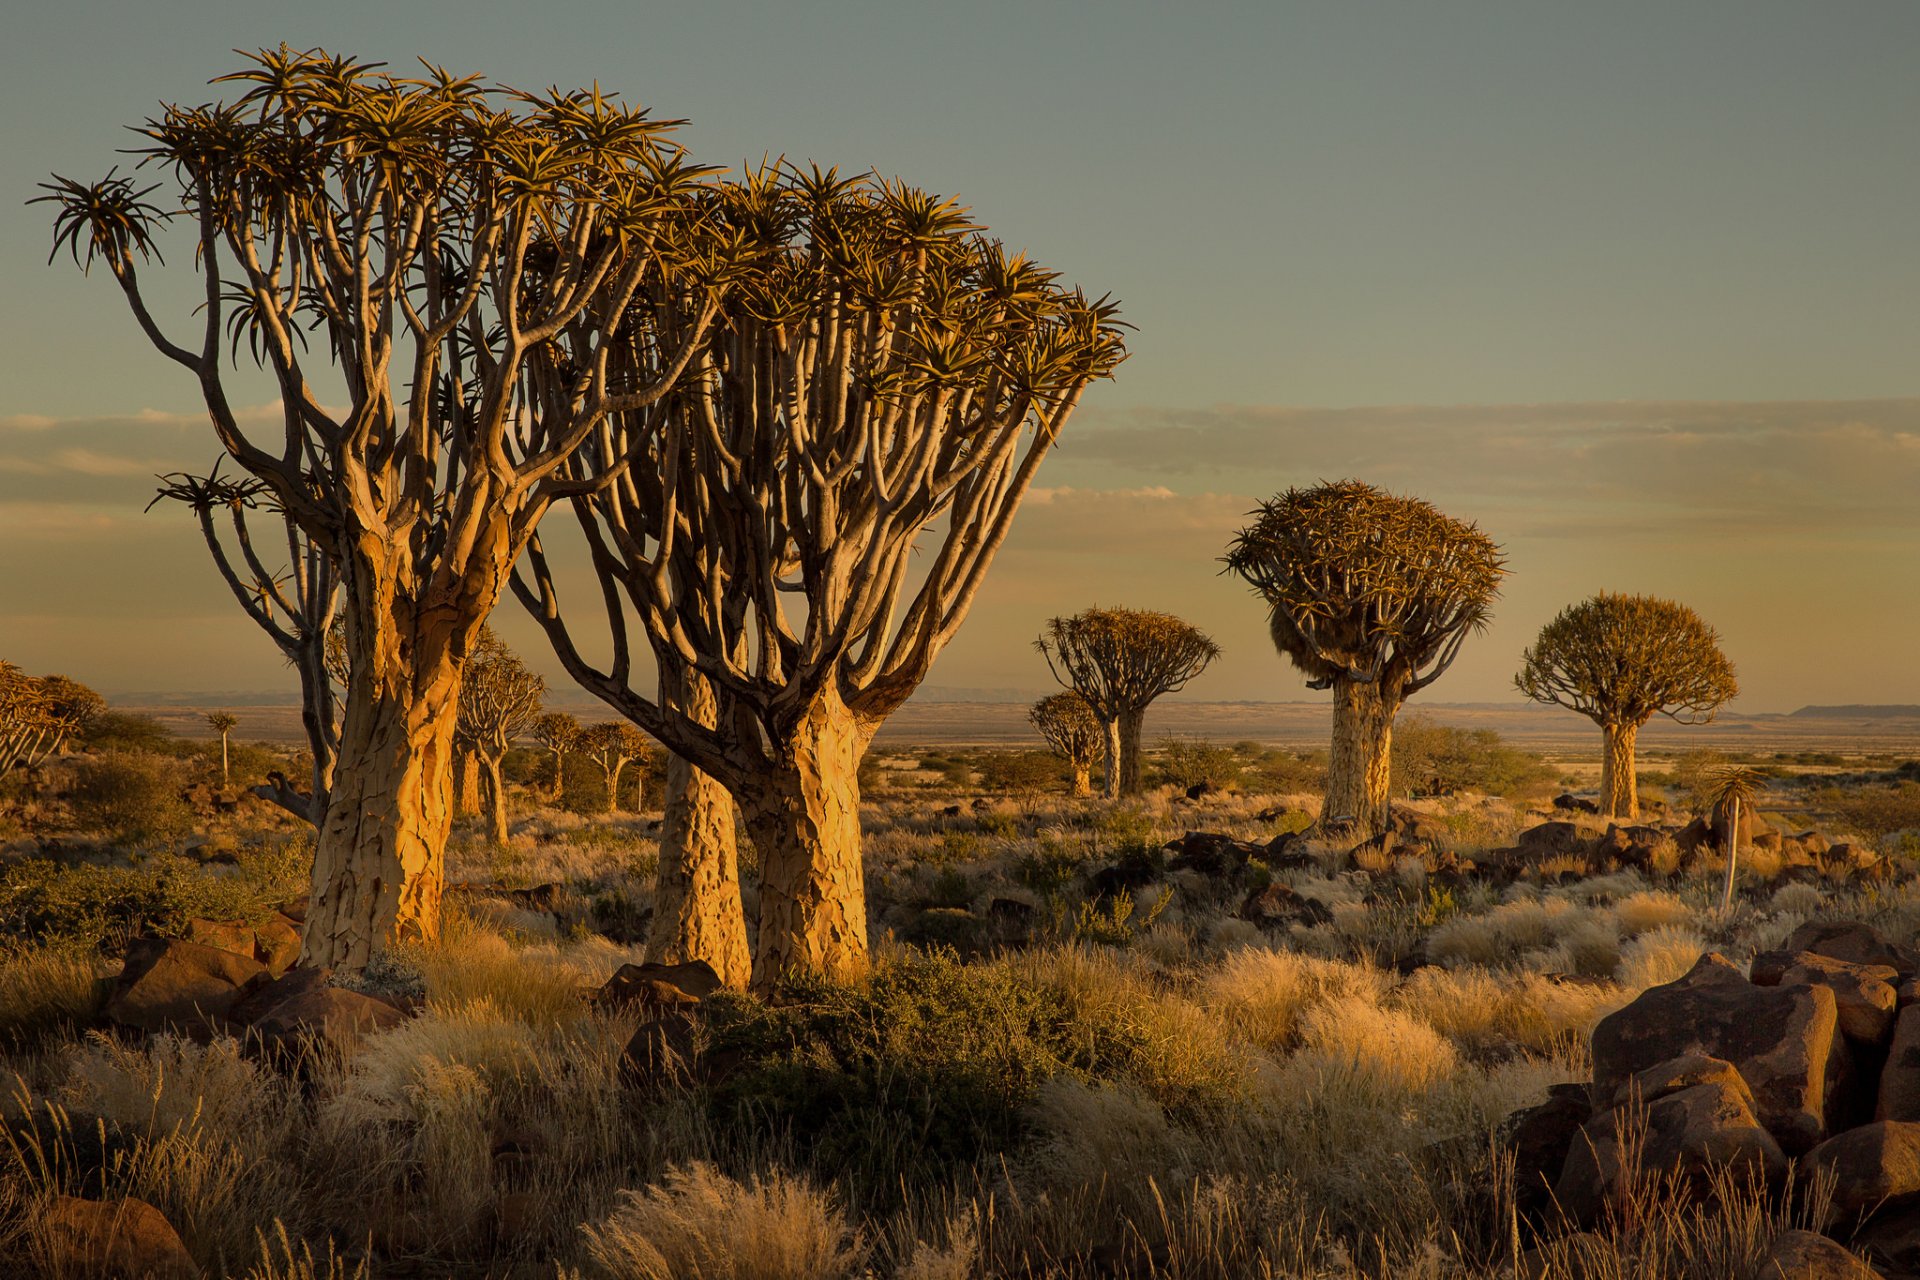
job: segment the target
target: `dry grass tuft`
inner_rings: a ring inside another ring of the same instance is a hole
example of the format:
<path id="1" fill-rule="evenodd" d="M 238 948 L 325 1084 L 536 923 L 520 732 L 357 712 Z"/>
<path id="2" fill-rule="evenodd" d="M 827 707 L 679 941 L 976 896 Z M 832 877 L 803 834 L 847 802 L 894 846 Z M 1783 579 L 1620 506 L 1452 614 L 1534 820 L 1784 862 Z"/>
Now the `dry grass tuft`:
<path id="1" fill-rule="evenodd" d="M 661 1182 L 638 1192 L 622 1192 L 618 1206 L 599 1224 L 586 1227 L 589 1251 L 601 1272 L 612 1280 L 853 1280 L 862 1273 L 866 1250 L 832 1195 L 818 1189 L 807 1179 L 778 1172 L 739 1183 L 704 1162 L 671 1169 Z"/>

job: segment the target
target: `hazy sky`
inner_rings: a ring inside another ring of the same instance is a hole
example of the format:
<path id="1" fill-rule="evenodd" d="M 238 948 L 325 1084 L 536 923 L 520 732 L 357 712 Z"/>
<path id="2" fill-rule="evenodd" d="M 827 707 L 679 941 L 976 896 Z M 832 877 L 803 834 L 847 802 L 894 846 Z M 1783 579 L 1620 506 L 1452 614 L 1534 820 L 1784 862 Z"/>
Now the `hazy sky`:
<path id="1" fill-rule="evenodd" d="M 260 689 L 290 685 L 275 654 L 222 593 L 181 510 L 141 514 L 155 471 L 207 465 L 216 449 L 189 386 L 142 343 L 108 279 L 46 266 L 46 209 L 20 205 L 47 170 L 93 176 L 159 98 L 202 100 L 238 45 L 315 44 L 403 64 L 416 53 L 518 85 L 601 83 L 692 123 L 682 136 L 703 160 L 735 162 L 768 153 L 874 169 L 961 196 L 996 233 L 1097 292 L 1117 293 L 1139 331 L 1119 380 L 1089 396 L 933 686 L 1040 689 L 1047 680 L 1027 642 L 1047 615 L 1098 602 L 1175 609 L 1214 632 L 1227 656 L 1189 692 L 1208 699 L 1304 697 L 1265 639 L 1260 607 L 1212 563 L 1253 503 L 1284 486 L 1351 475 L 1429 498 L 1506 543 L 1514 573 L 1492 626 L 1430 696 L 1444 700 L 1504 699 L 1519 649 L 1558 607 L 1601 588 L 1679 595 L 1721 628 L 1754 711 L 1818 701 L 1920 701 L 1910 639 L 1920 632 L 1920 156 L 1920 3 L 1484 2 L 865 4 L 335 3 L 276 14 L 272 5 L 73 2 L 10 13 L 0 56 L 0 102 L 13 125 L 0 154 L 0 531 L 0 656 L 113 689 Z"/>

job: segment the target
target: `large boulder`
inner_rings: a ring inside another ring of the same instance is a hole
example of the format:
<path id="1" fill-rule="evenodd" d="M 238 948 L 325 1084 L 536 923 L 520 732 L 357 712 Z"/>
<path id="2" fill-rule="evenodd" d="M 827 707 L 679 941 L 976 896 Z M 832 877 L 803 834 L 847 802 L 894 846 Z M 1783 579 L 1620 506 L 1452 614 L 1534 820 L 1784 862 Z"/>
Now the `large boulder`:
<path id="1" fill-rule="evenodd" d="M 228 1027 L 227 1013 L 247 984 L 267 971 L 250 956 L 182 939 L 145 937 L 128 944 L 124 967 L 103 1010 L 110 1021 L 121 1027 L 150 1033 L 171 1029 L 187 1034 L 204 1036 Z"/>
<path id="2" fill-rule="evenodd" d="M 1920 1203 L 1920 1122 L 1877 1121 L 1837 1135 L 1809 1150 L 1799 1167 L 1799 1176 L 1808 1183 L 1831 1178 L 1832 1192 L 1825 1216 L 1819 1224 L 1825 1230 L 1852 1225 L 1868 1213 Z"/>
<path id="3" fill-rule="evenodd" d="M 1883 965 L 1893 968 L 1903 980 L 1920 975 L 1920 953 L 1910 947 L 1894 943 L 1870 925 L 1860 921 L 1809 921 L 1796 928 L 1779 950 L 1786 953 L 1804 952 L 1861 965 Z"/>
<path id="4" fill-rule="evenodd" d="M 1555 856 L 1586 853 L 1591 844 L 1575 823 L 1562 821 L 1549 821 L 1520 832 L 1515 836 L 1515 850 L 1525 858 L 1543 858 Z"/>
<path id="5" fill-rule="evenodd" d="M 704 961 L 696 960 L 676 964 L 650 963 L 622 965 L 594 995 L 594 1003 L 602 1008 L 635 1005 L 650 1008 L 690 1007 L 697 1005 L 725 985 L 713 967 Z"/>
<path id="6" fill-rule="evenodd" d="M 1787 1162 L 1781 1147 L 1755 1117 L 1749 1092 L 1736 1076 L 1721 1073 L 1718 1078 L 1662 1095 L 1645 1106 L 1645 1140 L 1634 1141 L 1639 1107 L 1614 1108 L 1591 1119 L 1572 1143 L 1554 1197 L 1576 1223 L 1590 1227 L 1627 1205 L 1642 1168 L 1674 1173 L 1703 1193 L 1723 1168 L 1774 1183 L 1784 1174 Z M 1691 1062 L 1668 1073 L 1682 1078 L 1694 1070 Z M 1637 1147 L 1640 1168 L 1633 1162 Z"/>
<path id="7" fill-rule="evenodd" d="M 1514 1166 L 1515 1208 L 1530 1221 L 1547 1221 L 1553 1208 L 1552 1189 L 1566 1163 L 1570 1148 L 1595 1112 L 1589 1089 L 1582 1084 L 1559 1084 L 1551 1087 L 1548 1099 L 1537 1106 L 1513 1113 L 1503 1122 L 1499 1134 L 1500 1145 L 1512 1155 Z"/>
<path id="8" fill-rule="evenodd" d="M 1878 1280 L 1878 1273 L 1858 1256 L 1826 1237 L 1804 1230 L 1788 1230 L 1778 1236 L 1753 1274 L 1753 1280 Z"/>
<path id="9" fill-rule="evenodd" d="M 320 1049 L 342 1054 L 352 1051 L 365 1035 L 401 1024 L 407 1016 L 399 1008 L 380 998 L 332 985 L 330 969 L 318 967 L 292 970 L 281 978 L 257 982 L 231 1007 L 230 1018 L 246 1024 L 265 1049 L 291 1054 Z"/>
<path id="10" fill-rule="evenodd" d="M 1920 1122 L 1920 1005 L 1910 1005 L 1899 1011 L 1887 1057 L 1880 1077 L 1875 1119 L 1908 1122 Z"/>
<path id="11" fill-rule="evenodd" d="M 1826 1137 L 1827 1087 L 1830 1062 L 1836 1057 L 1837 1003 L 1830 988 L 1800 984 L 1777 987 L 1757 987 L 1722 956 L 1709 952 L 1680 980 L 1647 990 L 1632 1003 L 1602 1020 L 1593 1033 L 1594 1084 L 1604 1097 L 1637 1074 L 1672 1059 L 1698 1055 L 1731 1061 L 1751 1091 L 1760 1122 L 1790 1155 L 1805 1152 Z"/>
<path id="12" fill-rule="evenodd" d="M 1883 1045 L 1891 1033 L 1897 1002 L 1896 985 L 1899 976 L 1892 966 L 1854 963 L 1810 952 L 1769 952 L 1756 956 L 1751 968 L 1752 982 L 1764 986 L 1779 986 L 1798 982 L 1828 987 L 1835 995 L 1841 1032 L 1861 1045 Z"/>
<path id="13" fill-rule="evenodd" d="M 103 1280 L 192 1280 L 200 1273 L 173 1226 L 158 1209 L 136 1198 L 102 1201 L 60 1195 L 54 1197 L 34 1224 L 53 1276 L 99 1277 Z"/>

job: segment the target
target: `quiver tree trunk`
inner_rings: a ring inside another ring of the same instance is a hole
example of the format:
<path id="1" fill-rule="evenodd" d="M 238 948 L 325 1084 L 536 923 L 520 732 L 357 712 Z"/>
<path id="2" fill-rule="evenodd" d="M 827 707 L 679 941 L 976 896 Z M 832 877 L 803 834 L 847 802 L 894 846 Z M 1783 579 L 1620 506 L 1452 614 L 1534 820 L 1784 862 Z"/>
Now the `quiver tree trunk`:
<path id="1" fill-rule="evenodd" d="M 1603 724 L 1604 752 L 1601 783 L 1602 800 L 1601 813 L 1610 817 L 1636 818 L 1638 814 L 1637 787 L 1635 756 L 1638 726 L 1629 724 Z"/>
<path id="2" fill-rule="evenodd" d="M 1118 719 L 1118 742 L 1121 758 L 1119 781 L 1120 795 L 1136 795 L 1142 791 L 1141 766 L 1141 739 L 1145 713 L 1144 707 L 1123 711 Z"/>
<path id="3" fill-rule="evenodd" d="M 1071 794 L 1075 797 L 1085 797 L 1091 795 L 1090 766 L 1084 763 L 1075 762 L 1071 763 L 1072 786 Z"/>
<path id="4" fill-rule="evenodd" d="M 1119 717 L 1114 717 L 1103 722 L 1106 741 L 1102 794 L 1105 799 L 1114 800 L 1120 798 L 1122 782 L 1122 731 Z"/>
<path id="5" fill-rule="evenodd" d="M 661 963 L 707 962 L 727 986 L 744 989 L 751 977 L 751 959 L 740 893 L 733 798 L 718 781 L 672 753 L 667 761 L 660 854 L 655 893 L 655 911 L 649 937 L 648 960 Z M 698 673 L 688 673 L 674 700 L 692 721 L 712 729 L 718 714 L 710 684 Z"/>
<path id="6" fill-rule="evenodd" d="M 1333 683 L 1333 730 L 1326 791 L 1321 820 L 1323 824 L 1350 817 L 1367 834 L 1383 831 L 1390 817 L 1389 799 L 1391 730 L 1398 699 L 1389 699 L 1378 684 L 1339 677 Z"/>
<path id="7" fill-rule="evenodd" d="M 814 701 L 786 741 L 777 745 L 777 762 L 742 789 L 739 799 L 762 866 L 755 987 L 766 989 L 791 973 L 821 973 L 846 979 L 861 974 L 867 964 L 867 918 L 861 858 L 858 766 L 869 734 L 830 685 Z"/>
<path id="8" fill-rule="evenodd" d="M 349 691 L 335 782 L 316 844 L 312 895 L 303 936 L 301 964 L 348 969 L 363 969 L 374 951 L 399 938 L 437 938 L 444 877 L 444 851 L 452 820 L 452 756 L 457 707 L 457 668 L 448 660 L 415 690 L 384 697 L 358 679 Z"/>
<path id="9" fill-rule="evenodd" d="M 463 816 L 473 816 L 481 812 L 482 805 L 480 789 L 480 763 L 475 753 L 469 749 L 457 749 L 455 754 L 457 781 L 456 803 L 459 814 Z"/>
<path id="10" fill-rule="evenodd" d="M 502 770 L 502 760 L 489 756 L 479 756 L 483 774 L 483 789 L 485 796 L 491 833 L 495 844 L 504 846 L 509 837 L 508 817 Z"/>

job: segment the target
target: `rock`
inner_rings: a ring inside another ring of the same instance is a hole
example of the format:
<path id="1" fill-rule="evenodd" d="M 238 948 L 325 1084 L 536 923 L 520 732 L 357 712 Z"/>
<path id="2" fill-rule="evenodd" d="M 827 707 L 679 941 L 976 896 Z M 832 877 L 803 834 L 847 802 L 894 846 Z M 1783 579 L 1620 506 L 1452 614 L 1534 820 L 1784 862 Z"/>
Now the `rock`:
<path id="1" fill-rule="evenodd" d="M 291 969 L 284 977 L 255 982 L 232 1007 L 229 1017 L 246 1025 L 265 1049 L 294 1056 L 320 1047 L 339 1054 L 351 1052 L 366 1034 L 398 1026 L 407 1017 L 400 1009 L 381 998 L 331 985 L 329 968 Z"/>
<path id="2" fill-rule="evenodd" d="M 1035 904 L 1014 898 L 994 897 L 989 901 L 987 911 L 988 919 L 998 924 L 1023 928 L 1030 927 L 1038 913 Z"/>
<path id="3" fill-rule="evenodd" d="M 304 926 L 308 913 L 310 902 L 310 897 L 301 897 L 282 904 L 279 908 L 279 913 L 299 926 Z"/>
<path id="4" fill-rule="evenodd" d="M 1888 1054 L 1880 1079 L 1875 1119 L 1908 1122 L 1920 1122 L 1920 1005 L 1909 1005 L 1898 1013 Z"/>
<path id="5" fill-rule="evenodd" d="M 1197 801 L 1215 793 L 1217 789 L 1211 782 L 1203 780 L 1187 787 L 1185 791 L 1185 798 L 1191 801 Z"/>
<path id="6" fill-rule="evenodd" d="M 1920 975 L 1920 954 L 1909 947 L 1893 943 L 1871 926 L 1859 921 L 1809 921 L 1795 929 L 1780 949 L 1786 952 L 1807 952 L 1856 964 L 1890 966 L 1904 979 Z"/>
<path id="7" fill-rule="evenodd" d="M 1777 1238 L 1753 1274 L 1753 1280 L 1877 1280 L 1877 1272 L 1853 1253 L 1826 1237 L 1804 1230 L 1787 1230 Z"/>
<path id="8" fill-rule="evenodd" d="M 190 1034 L 206 1034 L 226 1026 L 225 1015 L 247 983 L 267 971 L 252 957 L 186 940 L 146 937 L 129 944 L 125 963 L 103 1012 L 117 1026 L 150 1033 L 170 1028 Z"/>
<path id="9" fill-rule="evenodd" d="M 254 955 L 275 977 L 283 974 L 298 961 L 302 945 L 299 925 L 285 915 L 277 913 L 254 930 Z"/>
<path id="10" fill-rule="evenodd" d="M 1333 914 L 1317 900 L 1302 896 L 1288 886 L 1276 882 L 1249 893 L 1236 913 L 1239 918 L 1251 921 L 1265 928 L 1280 928 L 1295 924 L 1312 925 L 1330 922 Z"/>
<path id="11" fill-rule="evenodd" d="M 1851 1235 L 1850 1242 L 1855 1250 L 1865 1255 L 1873 1265 L 1885 1269 L 1889 1275 L 1908 1280 L 1920 1273 L 1920 1205 L 1889 1208 L 1875 1213 L 1865 1225 Z"/>
<path id="12" fill-rule="evenodd" d="M 1792 838 L 1809 855 L 1818 857 L 1827 854 L 1831 847 L 1830 841 L 1818 830 L 1809 830 L 1795 834 Z"/>
<path id="13" fill-rule="evenodd" d="M 689 1078 L 698 1060 L 695 1015 L 685 1008 L 673 1008 L 642 1022 L 630 1040 L 623 1054 L 622 1070 L 631 1084 L 650 1089 L 664 1088 Z"/>
<path id="14" fill-rule="evenodd" d="M 1179 840 L 1170 842 L 1163 848 L 1170 856 L 1167 866 L 1172 871 L 1189 870 L 1214 878 L 1238 874 L 1244 871 L 1250 858 L 1265 853 L 1264 846 L 1240 841 L 1222 833 L 1204 832 L 1187 832 Z"/>
<path id="15" fill-rule="evenodd" d="M 901 941 L 924 947 L 949 947 L 964 956 L 979 953 L 988 941 L 985 921 L 968 909 L 948 907 L 928 907 L 912 913 L 898 929 L 897 935 Z"/>
<path id="16" fill-rule="evenodd" d="M 1837 1004 L 1830 988 L 1797 984 L 1780 987 L 1755 987 L 1725 957 L 1709 952 L 1680 980 L 1644 991 L 1633 1003 L 1601 1020 L 1593 1034 L 1594 1083 L 1608 1095 L 1635 1074 L 1672 1059 L 1695 1054 L 1731 1061 L 1751 1090 L 1759 1120 L 1789 1154 L 1803 1153 L 1826 1137 L 1827 1080 L 1838 1028 Z"/>
<path id="17" fill-rule="evenodd" d="M 1644 1143 L 1629 1141 L 1637 1108 L 1615 1108 L 1590 1119 L 1572 1143 L 1554 1197 L 1576 1223 L 1590 1227 L 1627 1205 L 1637 1173 L 1630 1160 L 1636 1145 L 1642 1167 L 1672 1172 L 1703 1193 L 1717 1171 L 1724 1169 L 1774 1182 L 1785 1172 L 1787 1160 L 1779 1144 L 1755 1118 L 1745 1085 L 1719 1080 L 1680 1089 L 1646 1105 Z"/>
<path id="18" fill-rule="evenodd" d="M 1706 1084 L 1723 1085 L 1742 1095 L 1751 1109 L 1752 1101 L 1750 1090 L 1734 1066 L 1725 1060 L 1700 1054 L 1688 1054 L 1656 1065 L 1636 1073 L 1617 1087 L 1612 1098 L 1612 1106 L 1627 1105 L 1636 1099 L 1644 1106 L 1676 1092 Z"/>
<path id="19" fill-rule="evenodd" d="M 1851 1225 L 1868 1211 L 1920 1202 L 1920 1122 L 1877 1121 L 1834 1136 L 1810 1150 L 1800 1164 L 1799 1174 L 1806 1182 L 1824 1176 L 1832 1178 L 1833 1190 L 1828 1212 L 1819 1225 L 1823 1230 Z"/>
<path id="20" fill-rule="evenodd" d="M 242 921 L 214 921 L 197 919 L 188 921 L 184 937 L 193 942 L 250 957 L 255 956 L 255 934 L 253 929 Z"/>
<path id="21" fill-rule="evenodd" d="M 1514 1164 L 1515 1209 L 1532 1222 L 1546 1221 L 1553 1207 L 1552 1188 L 1566 1162 L 1568 1151 L 1594 1112 L 1591 1096 L 1584 1084 L 1552 1085 L 1548 1099 L 1537 1106 L 1513 1113 L 1503 1122 L 1499 1134 L 1499 1145 L 1512 1153 Z"/>
<path id="22" fill-rule="evenodd" d="M 1520 832 L 1515 838 L 1515 849 L 1531 859 L 1586 852 L 1588 843 L 1574 823 L 1561 821 L 1549 821 Z"/>
<path id="23" fill-rule="evenodd" d="M 1777 952 L 1761 953 L 1752 964 L 1752 982 L 1762 986 L 1775 986 L 1800 982 L 1829 987 L 1835 994 L 1841 1031 L 1851 1040 L 1864 1045 L 1883 1045 L 1891 1033 L 1897 1002 L 1895 986 L 1899 975 L 1891 966 L 1854 963 L 1804 951 L 1787 955 Z"/>
<path id="24" fill-rule="evenodd" d="M 1554 798 L 1552 805 L 1557 810 L 1590 814 L 1598 814 L 1599 808 L 1595 801 L 1578 797 L 1570 793 L 1564 793 Z"/>
<path id="25" fill-rule="evenodd" d="M 172 1225 L 155 1207 L 135 1198 L 100 1202 L 62 1195 L 53 1198 L 35 1224 L 53 1274 L 133 1280 L 194 1280 L 200 1272 Z"/>
<path id="26" fill-rule="evenodd" d="M 1124 855 L 1113 863 L 1093 873 L 1088 882 L 1095 897 L 1112 897 L 1152 883 L 1162 875 L 1162 866 L 1156 851 L 1137 850 Z"/>
<path id="27" fill-rule="evenodd" d="M 604 1008 L 628 1004 L 660 1007 L 695 1006 L 725 985 L 716 972 L 706 961 L 695 960 L 678 964 L 645 963 L 622 965 L 593 996 L 594 1005 Z"/>

